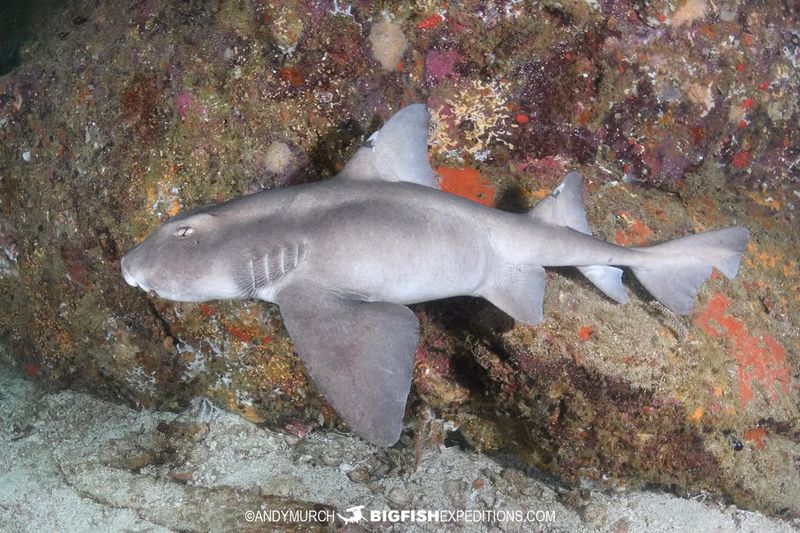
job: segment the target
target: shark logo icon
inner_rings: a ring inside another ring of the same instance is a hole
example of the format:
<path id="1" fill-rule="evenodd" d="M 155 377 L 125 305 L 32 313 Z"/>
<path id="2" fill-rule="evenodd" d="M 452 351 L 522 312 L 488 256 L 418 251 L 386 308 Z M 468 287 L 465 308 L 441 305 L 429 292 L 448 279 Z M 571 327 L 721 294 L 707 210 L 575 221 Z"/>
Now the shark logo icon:
<path id="1" fill-rule="evenodd" d="M 362 514 L 362 510 L 366 505 L 358 505 L 346 509 L 347 512 L 351 513 L 351 517 L 345 517 L 338 513 L 336 514 L 345 524 L 358 523 L 366 517 Z"/>

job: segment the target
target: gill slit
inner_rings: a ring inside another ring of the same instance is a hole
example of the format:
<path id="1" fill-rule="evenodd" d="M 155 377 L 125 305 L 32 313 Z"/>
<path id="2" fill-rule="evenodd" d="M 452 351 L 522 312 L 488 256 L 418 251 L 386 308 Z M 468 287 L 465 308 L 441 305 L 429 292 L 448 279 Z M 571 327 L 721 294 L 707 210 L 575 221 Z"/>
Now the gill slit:
<path id="1" fill-rule="evenodd" d="M 251 259 L 250 262 L 251 285 L 251 289 L 250 293 L 251 293 L 253 297 L 255 297 L 257 292 L 256 285 L 256 279 L 255 270 L 254 259 Z"/>

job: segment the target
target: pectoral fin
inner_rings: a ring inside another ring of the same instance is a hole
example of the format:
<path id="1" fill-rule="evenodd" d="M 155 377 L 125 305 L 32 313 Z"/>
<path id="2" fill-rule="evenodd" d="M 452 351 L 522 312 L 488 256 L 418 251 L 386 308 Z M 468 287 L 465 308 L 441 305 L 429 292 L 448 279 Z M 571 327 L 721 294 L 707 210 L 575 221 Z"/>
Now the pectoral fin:
<path id="1" fill-rule="evenodd" d="M 276 297 L 287 330 L 309 374 L 331 405 L 354 432 L 371 443 L 381 446 L 390 446 L 398 440 L 401 432 L 406 402 L 412 379 L 414 357 L 419 336 L 419 323 L 412 311 L 404 306 L 382 302 L 364 302 L 315 287 L 287 286 Z"/>

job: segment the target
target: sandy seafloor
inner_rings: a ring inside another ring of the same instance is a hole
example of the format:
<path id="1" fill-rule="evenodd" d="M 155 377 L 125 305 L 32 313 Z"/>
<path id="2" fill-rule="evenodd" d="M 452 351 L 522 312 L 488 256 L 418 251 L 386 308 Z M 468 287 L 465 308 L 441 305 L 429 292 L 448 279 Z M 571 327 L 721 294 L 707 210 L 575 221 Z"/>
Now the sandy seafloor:
<path id="1" fill-rule="evenodd" d="M 556 484 L 528 475 L 493 458 L 453 447 L 425 448 L 417 471 L 375 467 L 393 454 L 370 446 L 354 436 L 317 431 L 304 438 L 272 432 L 198 400 L 182 414 L 144 410 L 138 411 L 71 390 L 48 394 L 15 370 L 0 368 L 0 532 L 167 531 L 237 531 L 308 530 L 308 524 L 247 521 L 247 511 L 287 508 L 308 509 L 316 502 L 318 510 L 332 509 L 346 517 L 349 506 L 364 505 L 366 510 L 419 509 L 533 511 L 533 523 L 495 522 L 449 524 L 361 524 L 344 526 L 339 518 L 321 529 L 356 531 L 645 531 L 800 531 L 798 525 L 732 507 L 706 494 L 678 496 L 656 490 L 568 493 Z M 536 522 L 536 511 L 545 520 Z"/>

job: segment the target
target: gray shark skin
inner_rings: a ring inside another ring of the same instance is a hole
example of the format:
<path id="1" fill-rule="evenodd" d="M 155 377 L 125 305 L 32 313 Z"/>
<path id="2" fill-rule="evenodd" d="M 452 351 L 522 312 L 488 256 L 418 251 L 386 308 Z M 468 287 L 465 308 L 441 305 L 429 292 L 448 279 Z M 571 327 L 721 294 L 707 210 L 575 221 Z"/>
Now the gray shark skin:
<path id="1" fill-rule="evenodd" d="M 122 258 L 122 273 L 127 283 L 171 300 L 191 302 L 219 299 L 254 298 L 277 304 L 288 332 L 308 372 L 328 401 L 354 432 L 375 445 L 388 446 L 399 440 L 419 333 L 418 319 L 406 305 L 460 295 L 484 297 L 519 322 L 533 325 L 542 321 L 546 266 L 575 266 L 608 297 L 624 304 L 629 299 L 621 282 L 622 266 L 629 267 L 647 290 L 674 313 L 689 314 L 697 290 L 715 268 L 733 279 L 749 236 L 745 228 L 734 227 L 689 236 L 649 247 L 621 247 L 592 237 L 581 203 L 582 176 L 571 171 L 553 193 L 527 213 L 517 214 L 489 208 L 439 190 L 427 156 L 428 109 L 417 103 L 397 112 L 355 155 L 338 176 L 321 182 L 261 192 L 183 214 L 170 219 Z"/>

